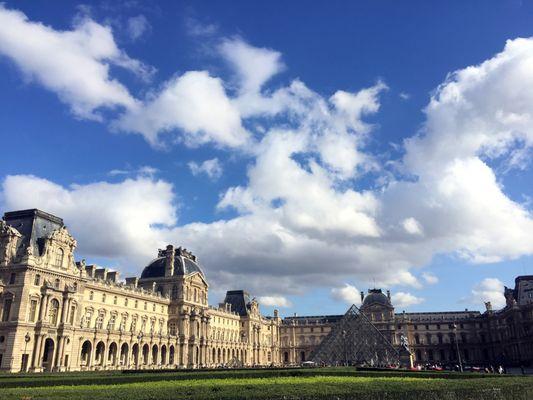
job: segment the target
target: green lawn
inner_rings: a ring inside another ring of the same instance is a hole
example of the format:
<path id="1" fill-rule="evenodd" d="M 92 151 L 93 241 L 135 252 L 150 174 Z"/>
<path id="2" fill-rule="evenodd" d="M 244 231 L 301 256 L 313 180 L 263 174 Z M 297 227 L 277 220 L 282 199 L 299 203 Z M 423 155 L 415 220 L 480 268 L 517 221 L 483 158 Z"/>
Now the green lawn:
<path id="1" fill-rule="evenodd" d="M 57 374 L 33 387 L 24 387 L 30 377 L 16 376 L 0 378 L 0 382 L 19 382 L 19 387 L 5 387 L 0 390 L 0 399 L 5 400 L 17 399 L 44 399 L 48 400 L 63 399 L 92 400 L 107 399 L 120 400 L 177 399 L 362 399 L 398 400 L 402 399 L 429 400 L 472 400 L 476 399 L 491 400 L 528 400 L 533 399 L 533 377 L 504 377 L 477 375 L 478 379 L 472 379 L 473 374 L 455 375 L 453 379 L 424 374 L 400 376 L 392 376 L 388 373 L 372 373 L 379 376 L 365 376 L 362 372 L 357 373 L 350 369 L 352 376 L 339 376 L 347 373 L 346 369 L 318 369 L 314 370 L 296 370 L 305 372 L 299 376 L 275 376 L 277 371 L 271 372 L 271 376 L 263 377 L 248 377 L 243 371 L 216 371 L 218 379 L 213 379 L 213 372 L 184 373 L 118 374 L 75 374 L 65 375 Z M 102 384 L 96 384 L 92 379 L 102 378 Z M 121 381 L 122 377 L 128 377 L 132 381 Z M 83 383 L 88 378 L 91 384 Z M 39 381 L 42 377 L 32 376 Z M 69 382 L 70 377 L 78 379 Z M 69 384 L 60 384 L 61 380 Z"/>

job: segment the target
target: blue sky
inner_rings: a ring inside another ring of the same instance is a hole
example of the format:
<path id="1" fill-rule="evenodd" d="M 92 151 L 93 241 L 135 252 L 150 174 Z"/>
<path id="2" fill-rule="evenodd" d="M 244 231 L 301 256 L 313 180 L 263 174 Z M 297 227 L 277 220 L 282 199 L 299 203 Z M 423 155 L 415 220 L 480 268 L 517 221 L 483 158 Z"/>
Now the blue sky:
<path id="1" fill-rule="evenodd" d="M 168 242 L 185 246 L 199 255 L 211 286 L 211 303 L 218 302 L 226 289 L 244 288 L 261 298 L 265 312 L 279 306 L 283 314 L 341 313 L 373 284 L 391 289 L 398 310 L 482 309 L 484 300 L 502 305 L 501 285 L 512 286 L 515 275 L 532 273 L 533 233 L 530 198 L 533 94 L 533 28 L 533 6 L 525 2 L 340 2 L 234 2 L 231 7 L 221 2 L 7 2 L 0 9 L 0 127 L 4 149 L 0 166 L 0 211 L 38 207 L 63 217 L 78 241 L 78 257 L 122 270 L 124 275 L 136 273 Z"/>

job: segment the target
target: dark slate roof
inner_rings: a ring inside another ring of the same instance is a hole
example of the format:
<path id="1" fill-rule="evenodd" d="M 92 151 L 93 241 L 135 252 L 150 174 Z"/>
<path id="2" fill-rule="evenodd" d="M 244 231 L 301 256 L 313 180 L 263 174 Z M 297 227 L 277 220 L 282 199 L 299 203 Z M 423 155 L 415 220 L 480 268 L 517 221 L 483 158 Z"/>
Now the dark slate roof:
<path id="1" fill-rule="evenodd" d="M 50 234 L 65 225 L 61 218 L 37 209 L 29 209 L 20 211 L 6 212 L 3 218 L 6 223 L 17 230 L 23 236 L 19 242 L 19 250 L 26 249 L 29 243 L 33 248 L 33 254 L 37 255 L 41 255 L 44 248 L 44 239 L 50 236 Z"/>
<path id="2" fill-rule="evenodd" d="M 188 258 L 181 256 L 176 255 L 174 258 L 174 276 L 188 275 L 193 273 L 198 272 L 203 275 L 203 271 L 198 263 Z M 159 278 L 165 276 L 165 271 L 166 257 L 158 257 L 149 263 L 143 270 L 141 275 L 141 279 L 154 278 Z"/>
<path id="3" fill-rule="evenodd" d="M 246 316 L 248 313 L 248 305 L 251 301 L 249 293 L 245 291 L 241 290 L 233 290 L 231 291 L 227 291 L 224 301 L 224 303 L 231 305 L 231 311 L 235 312 L 242 316 Z"/>
<path id="4" fill-rule="evenodd" d="M 392 305 L 388 297 L 383 293 L 381 289 L 369 289 L 367 296 L 365 296 L 364 300 L 361 306 L 363 308 L 371 305 L 372 304 L 377 304 L 391 307 Z"/>

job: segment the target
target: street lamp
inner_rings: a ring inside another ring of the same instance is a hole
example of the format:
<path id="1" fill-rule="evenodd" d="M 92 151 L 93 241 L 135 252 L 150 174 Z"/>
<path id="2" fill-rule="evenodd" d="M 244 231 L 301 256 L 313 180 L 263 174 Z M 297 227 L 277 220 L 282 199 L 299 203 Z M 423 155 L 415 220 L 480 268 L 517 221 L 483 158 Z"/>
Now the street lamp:
<path id="1" fill-rule="evenodd" d="M 463 372 L 463 368 L 461 356 L 459 348 L 458 339 L 457 329 L 457 325 L 455 322 L 453 325 L 453 330 L 454 332 L 456 349 L 458 360 L 460 372 Z"/>
<path id="2" fill-rule="evenodd" d="M 28 358 L 27 351 L 27 345 L 31 339 L 31 337 L 28 332 L 27 334 L 26 332 L 25 338 L 24 336 L 25 341 L 24 356 L 25 354 L 24 371 L 25 372 L 27 371 L 27 367 L 29 356 Z"/>

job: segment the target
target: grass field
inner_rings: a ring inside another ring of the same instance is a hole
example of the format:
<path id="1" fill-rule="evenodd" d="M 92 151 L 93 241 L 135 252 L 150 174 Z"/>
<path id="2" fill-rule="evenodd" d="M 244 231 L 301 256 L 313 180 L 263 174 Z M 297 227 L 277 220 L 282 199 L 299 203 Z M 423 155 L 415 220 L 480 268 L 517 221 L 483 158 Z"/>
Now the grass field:
<path id="1" fill-rule="evenodd" d="M 98 400 L 103 399 L 122 400 L 177 399 L 317 399 L 398 400 L 402 399 L 429 400 L 475 400 L 479 399 L 488 400 L 533 400 L 533 377 L 519 377 L 466 374 L 360 372 L 345 368 L 328 368 L 324 369 L 298 370 L 220 371 L 125 374 L 123 373 L 97 373 L 38 375 L 7 375 L 0 377 L 0 400 L 41 399 L 51 400 L 60 399 Z"/>

